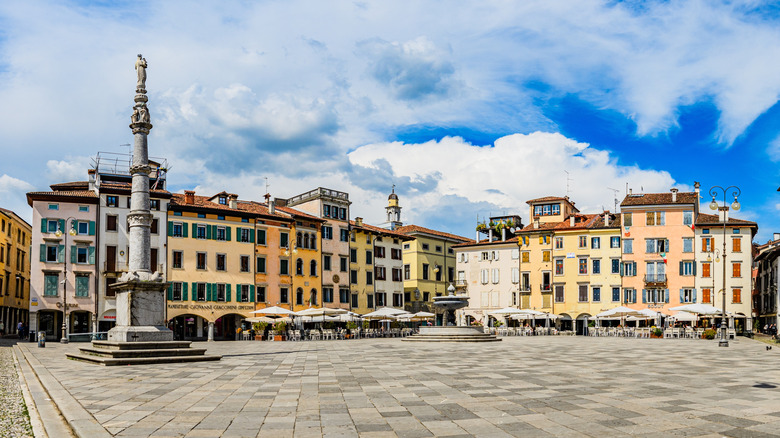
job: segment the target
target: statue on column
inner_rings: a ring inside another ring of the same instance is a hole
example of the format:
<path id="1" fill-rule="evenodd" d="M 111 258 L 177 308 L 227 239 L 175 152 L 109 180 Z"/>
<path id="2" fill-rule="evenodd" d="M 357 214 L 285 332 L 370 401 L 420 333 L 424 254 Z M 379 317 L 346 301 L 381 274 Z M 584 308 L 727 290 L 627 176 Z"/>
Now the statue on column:
<path id="1" fill-rule="evenodd" d="M 137 54 L 138 58 L 135 64 L 135 68 L 137 71 L 137 89 L 145 89 L 146 74 L 147 62 L 142 56 L 142 54 Z"/>

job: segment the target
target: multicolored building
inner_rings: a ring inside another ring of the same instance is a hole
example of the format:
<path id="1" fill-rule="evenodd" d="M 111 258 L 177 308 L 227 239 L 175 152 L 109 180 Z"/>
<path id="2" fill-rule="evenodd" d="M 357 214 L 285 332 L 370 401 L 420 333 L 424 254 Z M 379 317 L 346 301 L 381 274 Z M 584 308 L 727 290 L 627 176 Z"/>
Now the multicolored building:
<path id="1" fill-rule="evenodd" d="M 17 325 L 20 321 L 27 325 L 29 320 L 28 314 L 30 302 L 30 265 L 32 230 L 32 226 L 11 210 L 0 208 L 0 319 L 5 327 L 5 333 L 17 333 Z"/>

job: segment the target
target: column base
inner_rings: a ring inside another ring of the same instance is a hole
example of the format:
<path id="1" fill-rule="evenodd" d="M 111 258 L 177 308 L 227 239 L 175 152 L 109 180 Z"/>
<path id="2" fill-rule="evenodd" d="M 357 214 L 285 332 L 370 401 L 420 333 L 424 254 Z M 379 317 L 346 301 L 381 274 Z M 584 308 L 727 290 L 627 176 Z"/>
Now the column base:
<path id="1" fill-rule="evenodd" d="M 119 342 L 158 342 L 173 341 L 173 332 L 164 326 L 117 326 L 108 331 L 108 341 Z"/>

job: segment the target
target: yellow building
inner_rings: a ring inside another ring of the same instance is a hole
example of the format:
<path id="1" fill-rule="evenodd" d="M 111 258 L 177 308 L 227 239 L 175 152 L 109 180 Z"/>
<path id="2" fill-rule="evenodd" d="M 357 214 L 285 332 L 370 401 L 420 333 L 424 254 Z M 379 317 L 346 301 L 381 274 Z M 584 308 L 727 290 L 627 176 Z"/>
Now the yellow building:
<path id="1" fill-rule="evenodd" d="M 0 207 L 0 320 L 4 325 L 5 333 L 16 333 L 18 321 L 28 325 L 28 313 L 30 298 L 30 255 L 32 232 L 31 226 L 12 211 Z"/>
<path id="2" fill-rule="evenodd" d="M 174 194 L 169 205 L 167 230 L 168 236 L 168 294 L 167 315 L 170 327 L 174 332 L 177 339 L 234 339 L 243 319 L 253 316 L 251 312 L 255 309 L 255 277 L 253 268 L 255 241 L 255 213 L 239 208 L 236 195 L 223 192 L 211 197 L 196 196 L 194 191 L 185 191 L 184 195 Z"/>
<path id="3" fill-rule="evenodd" d="M 404 290 L 402 245 L 414 239 L 404 234 L 366 224 L 359 217 L 350 223 L 351 232 L 350 237 L 350 263 L 351 305 L 352 311 L 361 314 L 365 314 L 385 306 L 404 308 Z"/>
<path id="4" fill-rule="evenodd" d="M 444 294 L 449 284 L 455 282 L 455 273 L 456 261 L 453 246 L 457 244 L 473 242 L 471 239 L 414 225 L 404 225 L 394 229 L 398 232 L 404 234 L 415 240 L 403 243 L 403 269 L 405 304 L 405 310 L 412 312 L 424 311 L 431 312 L 437 311 L 433 306 L 433 297 Z M 437 318 L 437 325 L 441 324 L 442 313 L 438 313 Z"/>
<path id="5" fill-rule="evenodd" d="M 275 206 L 275 211 L 287 214 L 293 219 L 288 247 L 283 251 L 281 260 L 288 259 L 290 264 L 293 296 L 291 298 L 292 310 L 297 311 L 312 307 L 322 307 L 322 300 L 327 299 L 329 303 L 333 303 L 333 291 L 331 286 L 328 291 L 327 296 L 323 295 L 322 284 L 322 271 L 321 228 L 325 220 L 289 207 Z"/>

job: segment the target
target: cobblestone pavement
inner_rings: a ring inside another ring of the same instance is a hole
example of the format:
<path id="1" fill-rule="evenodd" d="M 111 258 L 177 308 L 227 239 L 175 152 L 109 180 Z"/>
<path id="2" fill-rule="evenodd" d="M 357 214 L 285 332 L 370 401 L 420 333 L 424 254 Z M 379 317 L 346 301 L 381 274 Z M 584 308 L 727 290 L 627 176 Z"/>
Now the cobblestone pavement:
<path id="1" fill-rule="evenodd" d="M 64 353 L 79 346 L 50 344 L 43 350 L 23 344 L 108 431 L 119 436 L 403 436 L 649 436 L 780 436 L 780 349 L 766 350 L 765 345 L 748 339 L 734 340 L 729 348 L 718 348 L 717 341 L 564 337 L 510 337 L 497 344 L 405 343 L 395 339 L 299 342 L 232 342 L 199 344 L 224 357 L 220 362 L 132 367 L 104 367 L 65 360 Z"/>
<path id="2" fill-rule="evenodd" d="M 0 339 L 0 437 L 29 437 L 33 435 L 29 417 L 20 387 L 19 379 L 13 358 L 12 347 L 16 342 L 11 340 Z"/>

